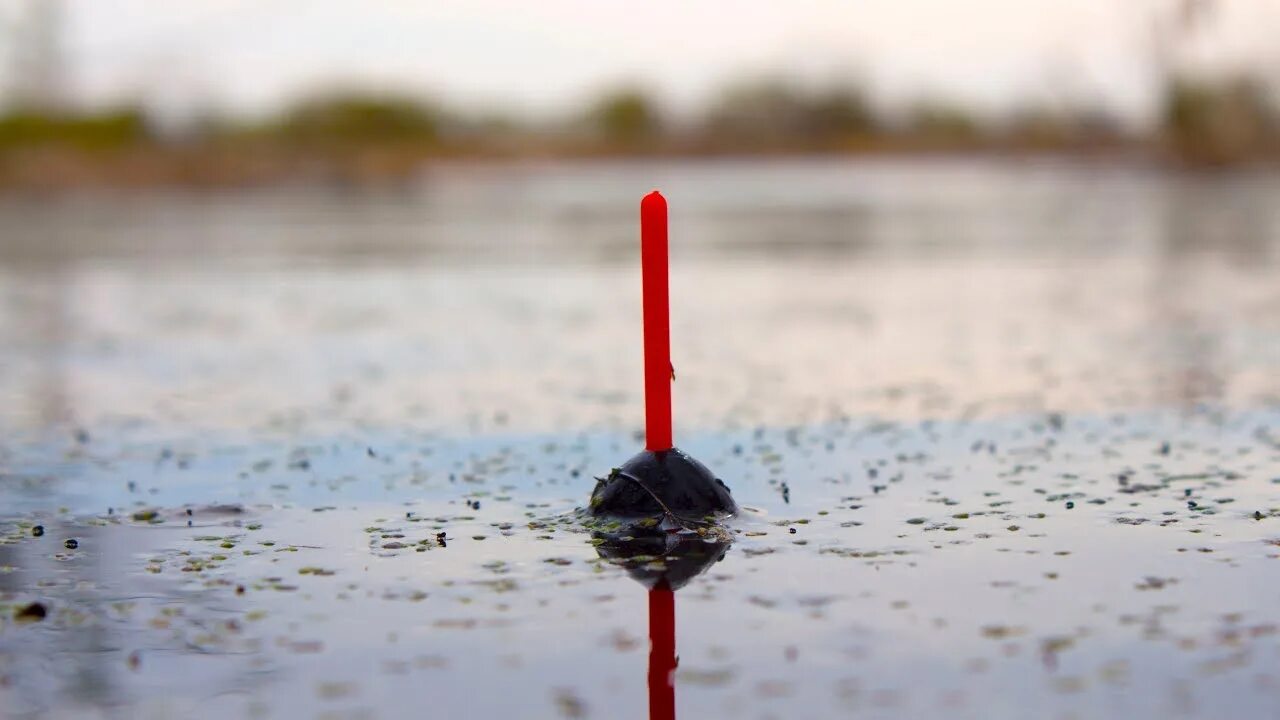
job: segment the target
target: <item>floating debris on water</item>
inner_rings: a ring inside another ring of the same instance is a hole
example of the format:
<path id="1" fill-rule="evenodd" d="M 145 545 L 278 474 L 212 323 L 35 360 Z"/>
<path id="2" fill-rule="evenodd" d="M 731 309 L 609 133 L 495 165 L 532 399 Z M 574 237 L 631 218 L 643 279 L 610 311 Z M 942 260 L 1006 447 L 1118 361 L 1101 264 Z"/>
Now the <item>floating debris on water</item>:
<path id="1" fill-rule="evenodd" d="M 31 602 L 16 609 L 13 615 L 14 619 L 19 622 L 38 622 L 43 620 L 48 616 L 48 611 L 45 605 L 39 602 Z"/>

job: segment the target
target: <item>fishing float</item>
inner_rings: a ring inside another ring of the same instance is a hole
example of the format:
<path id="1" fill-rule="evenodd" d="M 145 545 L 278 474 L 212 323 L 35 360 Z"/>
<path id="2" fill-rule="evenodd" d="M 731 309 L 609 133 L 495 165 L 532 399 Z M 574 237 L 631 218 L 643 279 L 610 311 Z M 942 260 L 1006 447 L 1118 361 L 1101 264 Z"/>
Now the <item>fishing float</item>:
<path id="1" fill-rule="evenodd" d="M 667 200 L 655 189 L 643 197 L 640 206 L 645 418 L 645 448 L 598 482 L 592 494 L 590 508 L 593 513 L 627 519 L 659 518 L 665 530 L 672 532 L 690 528 L 690 523 L 703 523 L 737 513 L 738 508 L 728 487 L 704 465 L 675 446 L 673 440 L 672 389 L 675 373 L 671 358 L 669 285 L 669 241 Z"/>

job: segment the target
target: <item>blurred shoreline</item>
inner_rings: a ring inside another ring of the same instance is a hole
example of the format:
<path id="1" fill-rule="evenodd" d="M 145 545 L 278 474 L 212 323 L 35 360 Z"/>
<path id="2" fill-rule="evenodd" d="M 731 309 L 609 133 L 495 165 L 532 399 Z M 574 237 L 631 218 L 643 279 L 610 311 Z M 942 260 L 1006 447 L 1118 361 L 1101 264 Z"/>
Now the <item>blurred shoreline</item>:
<path id="1" fill-rule="evenodd" d="M 0 193 L 53 192 L 108 189 L 229 189 L 304 184 L 354 188 L 392 186 L 410 182 L 434 163 L 467 161 L 477 163 L 579 159 L 834 157 L 859 158 L 1061 158 L 1109 164 L 1146 166 L 1172 172 L 1280 168 L 1280 114 L 1264 86 L 1244 78 L 1211 82 L 1170 81 L 1159 120 L 1145 128 L 1130 128 L 1104 111 L 1079 108 L 1029 108 L 1001 117 L 981 117 L 961 107 L 935 101 L 921 102 L 903 112 L 886 113 L 855 88 L 839 85 L 804 91 L 782 82 L 758 82 L 732 88 L 694 117 L 672 117 L 657 100 L 639 89 L 612 89 L 579 110 L 553 120 L 467 114 L 405 95 L 340 90 L 299 102 L 275 116 L 251 122 L 202 117 L 167 126 L 138 107 L 88 112 L 31 109 L 0 114 Z"/>

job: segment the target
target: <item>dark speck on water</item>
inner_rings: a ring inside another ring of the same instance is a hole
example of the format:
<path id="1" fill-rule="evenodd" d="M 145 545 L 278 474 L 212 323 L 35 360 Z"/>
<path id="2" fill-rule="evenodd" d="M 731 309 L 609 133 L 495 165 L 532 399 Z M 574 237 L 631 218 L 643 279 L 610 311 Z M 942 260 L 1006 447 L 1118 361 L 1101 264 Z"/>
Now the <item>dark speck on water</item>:
<path id="1" fill-rule="evenodd" d="M 76 549 L 80 546 L 78 540 L 73 538 L 64 540 L 64 546 L 68 549 Z"/>
<path id="2" fill-rule="evenodd" d="M 22 621 L 40 621 L 46 619 L 48 612 L 46 607 L 43 603 L 37 602 L 31 602 L 16 609 L 14 613 L 15 620 Z"/>
<path id="3" fill-rule="evenodd" d="M 40 537 L 44 535 L 44 527 L 41 525 L 34 525 L 31 530 L 31 534 L 35 537 Z"/>

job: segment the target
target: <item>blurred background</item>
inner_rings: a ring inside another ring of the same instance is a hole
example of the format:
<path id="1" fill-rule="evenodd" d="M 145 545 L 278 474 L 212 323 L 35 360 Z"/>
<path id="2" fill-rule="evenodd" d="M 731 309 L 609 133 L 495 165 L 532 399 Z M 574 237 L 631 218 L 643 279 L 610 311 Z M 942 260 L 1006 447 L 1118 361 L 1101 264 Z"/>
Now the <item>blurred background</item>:
<path id="1" fill-rule="evenodd" d="M 175 6 L 132 0 L 107 6 L 85 0 L 5 0 L 0 6 L 5 94 L 0 126 L 0 184 L 18 190 L 99 187 L 230 187 L 299 181 L 369 184 L 407 180 L 431 160 L 555 157 L 823 154 L 850 156 L 955 153 L 1055 153 L 1203 167 L 1249 165 L 1276 160 L 1279 4 L 1268 0 L 1141 0 L 1125 3 L 988 0 L 843 3 L 813 0 L 778 7 L 717 1 L 691 8 L 661 1 L 636 8 L 563 0 L 512 11 L 506 3 L 276 2 L 200 0 Z"/>
<path id="2" fill-rule="evenodd" d="M 1280 0 L 889 0 L 752 3 L 449 2 L 0 0 L 0 422 L 27 429 L 142 418 L 189 426 L 326 418 L 403 420 L 408 408 L 450 426 L 602 424 L 633 428 L 639 361 L 623 351 L 637 326 L 636 201 L 661 186 L 673 203 L 677 365 L 703 371 L 703 390 L 684 388 L 700 422 L 810 420 L 827 412 L 882 413 L 918 392 L 909 415 L 961 414 L 992 403 L 1105 405 L 1275 398 L 1274 265 L 1280 245 Z"/>

